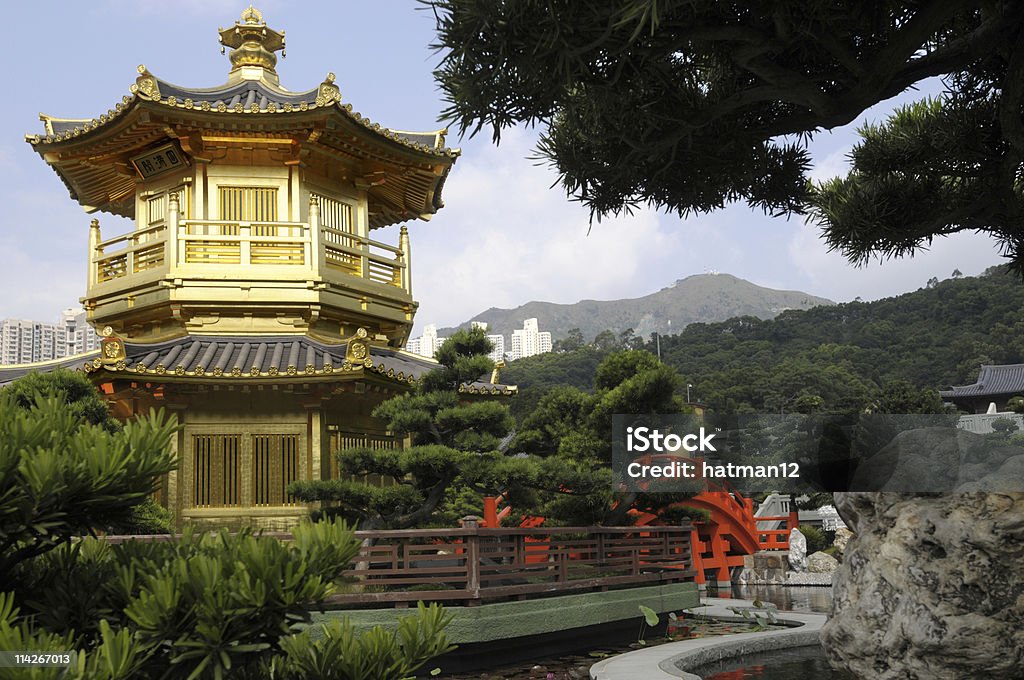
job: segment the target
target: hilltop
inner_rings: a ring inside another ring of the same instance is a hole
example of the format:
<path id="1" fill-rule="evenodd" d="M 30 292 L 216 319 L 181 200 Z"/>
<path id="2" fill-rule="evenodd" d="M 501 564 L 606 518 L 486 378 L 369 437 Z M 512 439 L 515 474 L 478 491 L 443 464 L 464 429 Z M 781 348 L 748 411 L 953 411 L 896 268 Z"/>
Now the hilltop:
<path id="1" fill-rule="evenodd" d="M 687 277 L 654 293 L 638 298 L 601 301 L 585 299 L 571 305 L 533 301 L 512 309 L 491 308 L 456 327 L 439 329 L 438 334 L 443 337 L 449 335 L 457 329 L 468 327 L 471 321 L 487 322 L 490 333 L 499 333 L 508 337 L 513 329 L 522 328 L 523 319 L 537 318 L 541 329 L 552 333 L 553 339 L 564 338 L 570 329 L 579 328 L 588 341 L 605 329 L 618 333 L 632 327 L 639 337 L 647 337 L 653 332 L 663 333 L 678 332 L 691 323 L 711 323 L 742 316 L 771 319 L 786 310 L 802 310 L 821 305 L 833 305 L 832 301 L 802 292 L 766 288 L 728 274 L 701 274 Z"/>

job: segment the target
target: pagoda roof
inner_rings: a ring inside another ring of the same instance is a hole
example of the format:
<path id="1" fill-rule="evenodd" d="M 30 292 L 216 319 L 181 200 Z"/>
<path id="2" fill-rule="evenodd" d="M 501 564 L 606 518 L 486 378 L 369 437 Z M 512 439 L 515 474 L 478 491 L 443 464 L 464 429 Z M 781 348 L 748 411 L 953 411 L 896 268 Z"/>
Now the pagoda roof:
<path id="1" fill-rule="evenodd" d="M 304 336 L 226 336 L 207 337 L 187 336 L 159 343 L 124 343 L 125 358 L 114 364 L 104 364 L 99 350 L 50 362 L 0 367 L 0 386 L 34 371 L 47 371 L 59 368 L 76 368 L 89 372 L 107 371 L 133 378 L 198 382 L 219 381 L 315 381 L 368 372 L 399 383 L 415 384 L 424 374 L 439 367 L 437 361 L 398 349 L 371 345 L 368 358 L 361 364 L 346 360 L 347 343 L 329 344 Z M 471 394 L 508 395 L 518 391 L 514 386 L 475 381 L 461 386 L 459 392 Z"/>
<path id="2" fill-rule="evenodd" d="M 1024 364 L 1011 364 L 1009 365 L 983 365 L 980 370 L 978 378 L 976 383 L 964 386 L 952 386 L 951 390 L 940 391 L 940 396 L 949 399 L 983 397 L 1012 394 L 1024 394 Z"/>
<path id="3" fill-rule="evenodd" d="M 263 80 L 231 82 L 212 88 L 189 88 L 172 84 L 150 74 L 144 66 L 139 66 L 140 77 L 131 89 L 131 96 L 126 96 L 106 113 L 94 118 L 76 119 L 60 118 L 40 113 L 40 119 L 44 125 L 44 134 L 28 134 L 25 139 L 32 145 L 42 148 L 69 141 L 115 122 L 128 113 L 132 105 L 141 100 L 161 103 L 167 106 L 212 113 L 237 114 L 277 114 L 336 108 L 353 121 L 372 131 L 379 137 L 431 156 L 455 158 L 461 151 L 444 146 L 447 129 L 419 132 L 412 132 L 389 129 L 354 111 L 351 103 L 342 104 L 340 93 L 334 85 L 335 76 L 329 73 L 321 86 L 302 92 L 291 92 Z"/>
<path id="4" fill-rule="evenodd" d="M 460 151 L 445 146 L 446 129 L 414 133 L 390 129 L 368 119 L 344 102 L 331 72 L 317 88 L 296 92 L 281 87 L 276 73 L 274 51 L 283 49 L 283 34 L 266 27 L 259 12 L 250 8 L 233 29 L 221 30 L 221 43 L 234 48 L 231 55 L 233 67 L 225 84 L 210 88 L 187 88 L 158 78 L 142 66 L 129 94 L 105 113 L 90 119 L 70 119 L 41 114 L 43 133 L 26 135 L 27 141 L 47 160 L 68 187 L 72 197 L 90 211 L 99 210 L 134 219 L 136 185 L 143 180 L 130 164 L 130 158 L 171 140 L 178 140 L 186 154 L 204 160 L 204 137 L 213 136 L 220 142 L 267 138 L 280 146 L 281 161 L 298 162 L 299 146 L 333 162 L 354 163 L 362 174 L 352 179 L 367 189 L 368 197 L 379 209 L 371 214 L 371 229 L 414 218 L 426 219 L 442 207 L 441 192 L 445 179 Z"/>
<path id="5" fill-rule="evenodd" d="M 20 364 L 0 365 L 0 387 L 5 386 L 11 382 L 32 372 L 48 372 L 60 369 L 75 369 L 81 367 L 83 363 L 99 357 L 99 351 L 98 350 L 50 360 Z"/>
<path id="6" fill-rule="evenodd" d="M 328 344 L 303 336 L 254 337 L 250 336 L 222 337 L 202 337 L 189 336 L 154 344 L 124 342 L 125 358 L 115 364 L 104 364 L 99 350 L 51 361 L 0 367 L 0 387 L 33 371 L 46 372 L 62 368 L 83 370 L 87 372 L 108 371 L 130 377 L 206 382 L 211 380 L 244 382 L 276 380 L 289 381 L 332 378 L 362 372 L 374 373 L 388 380 L 412 385 L 425 374 L 440 365 L 434 360 L 390 347 L 370 346 L 369 360 L 359 365 L 346 360 L 346 343 Z M 459 391 L 466 394 L 511 395 L 517 392 L 517 386 L 494 384 L 481 380 L 461 385 Z"/>

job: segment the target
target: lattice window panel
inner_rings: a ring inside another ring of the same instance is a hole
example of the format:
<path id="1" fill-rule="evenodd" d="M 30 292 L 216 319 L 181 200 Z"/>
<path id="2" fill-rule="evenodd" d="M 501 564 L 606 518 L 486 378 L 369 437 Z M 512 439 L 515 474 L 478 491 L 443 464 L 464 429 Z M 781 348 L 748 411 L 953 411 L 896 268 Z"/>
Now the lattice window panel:
<path id="1" fill-rule="evenodd" d="M 300 478 L 299 436 L 292 434 L 253 434 L 252 439 L 252 462 L 253 506 L 274 506 L 295 504 L 295 500 L 286 492 L 288 484 Z"/>
<path id="2" fill-rule="evenodd" d="M 321 226 L 327 227 L 347 232 L 353 232 L 353 210 L 350 204 L 341 201 L 317 194 L 313 194 L 318 200 L 319 206 L 320 222 Z"/>
<path id="3" fill-rule="evenodd" d="M 220 220 L 227 221 L 268 222 L 276 222 L 278 218 L 278 189 L 274 187 L 243 187 L 221 186 L 219 190 L 220 206 Z M 255 227 L 252 235 L 261 236 L 271 236 L 276 235 L 272 226 L 265 227 Z M 238 234 L 236 228 L 232 235 Z M 226 236 L 229 232 L 223 232 Z"/>
<path id="4" fill-rule="evenodd" d="M 241 504 L 241 435 L 197 434 L 192 436 L 192 478 L 193 506 L 198 507 L 235 507 Z"/>

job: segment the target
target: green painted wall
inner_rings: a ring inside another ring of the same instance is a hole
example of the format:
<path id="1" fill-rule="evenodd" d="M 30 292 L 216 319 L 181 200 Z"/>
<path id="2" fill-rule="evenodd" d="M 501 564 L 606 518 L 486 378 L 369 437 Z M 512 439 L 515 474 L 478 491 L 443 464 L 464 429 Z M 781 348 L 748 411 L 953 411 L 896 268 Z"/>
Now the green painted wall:
<path id="1" fill-rule="evenodd" d="M 696 583 L 679 583 L 604 592 L 596 592 L 539 599 L 482 605 L 475 607 L 452 606 L 445 609 L 455 616 L 446 632 L 453 643 L 460 644 L 491 641 L 565 630 L 611 622 L 635 619 L 639 625 L 641 614 L 637 606 L 645 605 L 660 613 L 685 609 L 699 604 L 699 595 Z M 376 625 L 393 626 L 399 617 L 408 615 L 411 610 L 391 609 L 334 611 L 313 614 L 313 626 L 331 619 L 348 617 L 360 629 L 367 629 Z"/>

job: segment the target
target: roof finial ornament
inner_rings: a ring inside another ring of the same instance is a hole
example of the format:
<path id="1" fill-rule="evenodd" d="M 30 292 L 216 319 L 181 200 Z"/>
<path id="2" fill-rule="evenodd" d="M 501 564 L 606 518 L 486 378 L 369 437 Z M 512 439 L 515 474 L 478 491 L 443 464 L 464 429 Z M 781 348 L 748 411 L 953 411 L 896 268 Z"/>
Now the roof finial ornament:
<path id="1" fill-rule="evenodd" d="M 263 23 L 263 14 L 250 3 L 247 9 L 242 12 L 241 18 L 244 23 L 251 25 L 258 25 Z"/>
<path id="2" fill-rule="evenodd" d="M 274 52 L 281 51 L 284 57 L 285 33 L 268 27 L 264 20 L 262 12 L 250 4 L 231 28 L 218 30 L 223 54 L 224 48 L 232 48 L 229 56 L 232 66 L 229 76 L 229 82 L 240 80 L 266 80 L 275 85 L 280 85 L 275 69 L 277 58 Z"/>

